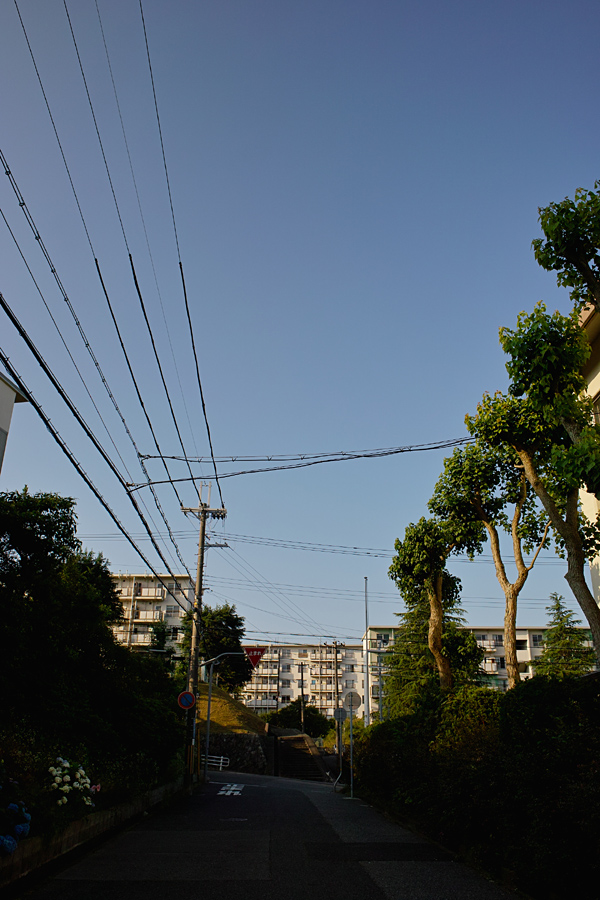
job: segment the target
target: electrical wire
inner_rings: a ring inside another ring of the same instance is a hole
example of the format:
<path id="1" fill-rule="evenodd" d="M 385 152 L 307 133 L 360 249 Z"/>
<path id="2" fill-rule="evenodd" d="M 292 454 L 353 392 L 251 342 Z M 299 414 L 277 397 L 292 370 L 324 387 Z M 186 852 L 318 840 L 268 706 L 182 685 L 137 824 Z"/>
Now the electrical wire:
<path id="1" fill-rule="evenodd" d="M 161 124 L 154 79 L 142 1 L 139 0 L 140 11 L 153 96 L 156 116 L 168 193 L 177 252 L 185 306 L 197 380 L 212 462 L 222 507 L 224 509 L 224 502 L 216 464 L 201 378 L 189 305 L 175 217 Z"/>
<path id="2" fill-rule="evenodd" d="M 169 571 L 169 566 L 160 549 L 144 516 L 135 499 L 127 489 L 126 483 L 119 471 L 83 418 L 48 365 L 24 328 L 1 293 L 0 294 L 0 305 L 40 366 L 72 414 L 107 464 L 123 488 L 151 540 L 153 545 L 161 560 Z"/>
<path id="3" fill-rule="evenodd" d="M 223 479 L 246 475 L 303 468 L 321 464 L 368 458 L 379 458 L 411 452 L 417 452 L 429 450 L 444 449 L 472 443 L 473 438 L 462 438 L 421 445 L 412 445 L 381 450 L 348 452 L 344 452 L 336 454 L 322 454 L 311 457 L 299 457 L 302 461 L 286 465 L 282 465 L 253 469 L 242 470 L 234 472 L 220 474 L 219 478 Z M 131 485 L 131 490 L 138 490 L 144 488 L 147 484 Z M 176 483 L 189 481 L 189 478 L 184 477 L 174 479 Z M 203 460 L 192 460 L 186 457 L 186 462 L 198 462 Z M 152 484 L 160 484 L 165 482 L 155 480 Z M 167 457 L 171 459 L 182 459 L 177 457 Z"/>
<path id="4" fill-rule="evenodd" d="M 291 614 L 291 620 L 298 624 L 310 627 L 322 627 L 311 617 L 307 617 L 299 606 L 292 601 L 277 587 L 267 580 L 252 566 L 238 554 L 234 552 L 235 561 L 230 558 L 230 554 L 225 554 L 223 558 L 227 564 L 240 574 L 247 582 L 255 584 L 257 589 L 272 601 L 283 611 Z M 260 582 L 258 576 L 264 580 Z"/>
<path id="5" fill-rule="evenodd" d="M 23 395 L 33 407 L 46 426 L 48 431 L 93 493 L 119 529 L 152 573 L 163 586 L 167 592 L 172 597 L 182 610 L 187 611 L 186 607 L 182 604 L 168 587 L 162 577 L 155 569 L 116 516 L 101 493 L 84 470 L 57 430 L 53 425 L 41 406 L 26 385 L 2 349 L 0 347 L 0 358 L 7 371 Z M 174 583 L 176 590 L 183 591 L 182 587 L 167 565 L 167 570 Z M 161 554 L 155 544 L 155 549 Z"/>
<path id="6" fill-rule="evenodd" d="M 114 95 L 131 174 L 133 184 L 151 266 L 162 315 L 164 325 L 179 386 L 181 398 L 186 415 L 192 441 L 197 452 L 195 436 L 183 389 L 176 356 L 173 345 L 157 274 L 144 215 L 139 191 L 120 103 L 104 29 L 99 7 L 98 0 L 95 0 L 96 10 Z"/>
<path id="7" fill-rule="evenodd" d="M 64 7 L 68 22 L 70 31 L 87 97 L 108 179 L 129 260 L 135 288 L 151 343 L 163 387 L 184 458 L 186 457 L 186 452 L 174 411 L 162 366 L 159 357 L 154 337 L 137 277 L 126 233 L 102 140 L 82 61 L 68 9 L 67 0 L 63 0 Z M 191 479 L 196 488 L 196 478 L 187 464 Z"/>
<path id="8" fill-rule="evenodd" d="M 59 276 L 55 266 L 12 172 L 4 154 L 0 148 L 0 160 L 22 211 L 38 245 L 48 265 L 62 297 L 76 326 L 82 340 L 93 362 L 108 395 L 120 419 L 136 453 L 142 470 L 145 474 L 159 512 L 169 533 L 170 526 L 158 499 L 154 486 L 150 481 L 150 477 L 130 429 L 111 389 L 69 297 Z M 179 559 L 187 572 L 187 567 L 173 538 L 171 538 Z M 37 285 L 30 268 L 18 243 L 18 249 L 35 284 Z M 112 315 L 112 308 L 105 290 L 105 295 Z M 154 435 L 151 423 L 148 416 L 146 416 L 152 434 Z M 138 390 L 138 397 L 145 412 L 141 395 Z M 120 339 L 120 333 L 113 315 L 113 319 Z M 102 277 L 98 266 L 98 273 L 103 286 Z M 179 499 L 176 488 L 172 486 L 176 494 Z M 155 439 L 155 444 L 158 449 L 158 444 Z M 165 468 L 168 474 L 168 469 L 165 463 Z M 44 299 L 44 304 L 49 307 Z"/>
<path id="9" fill-rule="evenodd" d="M 171 528 L 155 491 L 150 483 L 150 476 L 131 432 L 104 375 L 57 273 L 14 178 L 3 155 L 0 151 L 3 164 L 19 203 L 54 276 L 63 297 L 76 324 L 82 339 L 92 359 L 104 386 L 131 442 L 143 472 L 150 487 L 156 506 L 164 522 L 179 560 L 191 578 L 189 570 L 171 533 Z M 16 0 L 14 0 L 20 23 L 58 145 L 92 255 L 100 282 L 125 360 L 158 454 L 161 454 L 160 446 L 140 392 L 121 334 L 103 278 L 67 161 L 26 29 Z M 171 483 L 180 506 L 183 505 L 176 487 Z M 166 475 L 170 477 L 168 467 L 163 460 Z"/>

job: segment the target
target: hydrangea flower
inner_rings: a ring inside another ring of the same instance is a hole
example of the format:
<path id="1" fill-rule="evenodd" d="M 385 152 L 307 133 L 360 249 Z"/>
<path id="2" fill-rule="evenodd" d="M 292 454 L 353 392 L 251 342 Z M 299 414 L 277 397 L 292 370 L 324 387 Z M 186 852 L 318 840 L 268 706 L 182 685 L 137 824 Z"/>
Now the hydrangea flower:
<path id="1" fill-rule="evenodd" d="M 0 849 L 9 854 L 11 854 L 16 850 L 17 846 L 17 842 L 15 838 L 9 835 L 0 835 Z"/>

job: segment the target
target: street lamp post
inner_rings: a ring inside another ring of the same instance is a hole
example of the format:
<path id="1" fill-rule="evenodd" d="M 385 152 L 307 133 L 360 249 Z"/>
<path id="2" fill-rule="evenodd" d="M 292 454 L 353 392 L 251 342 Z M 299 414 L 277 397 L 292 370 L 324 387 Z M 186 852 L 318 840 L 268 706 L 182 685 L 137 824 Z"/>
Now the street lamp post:
<path id="1" fill-rule="evenodd" d="M 209 745 L 210 735 L 210 721 L 211 709 L 212 689 L 214 665 L 220 661 L 223 657 L 234 655 L 245 655 L 244 651 L 239 652 L 225 652 L 220 654 L 212 659 L 200 664 L 204 666 L 210 665 L 209 678 L 206 730 L 205 743 L 204 778 L 204 783 L 208 782 L 207 770 L 208 766 Z"/>

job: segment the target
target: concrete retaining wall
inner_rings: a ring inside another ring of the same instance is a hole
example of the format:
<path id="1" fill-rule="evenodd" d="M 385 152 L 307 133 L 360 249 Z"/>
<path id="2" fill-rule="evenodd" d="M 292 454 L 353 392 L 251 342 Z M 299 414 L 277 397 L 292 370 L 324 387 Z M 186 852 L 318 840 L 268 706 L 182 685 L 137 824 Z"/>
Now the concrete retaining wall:
<path id="1" fill-rule="evenodd" d="M 111 809 L 92 813 L 84 818 L 72 823 L 63 831 L 54 835 L 28 838 L 20 841 L 15 852 L 9 856 L 0 858 L 0 887 L 7 885 L 61 856 L 93 838 L 105 833 L 122 824 L 161 802 L 172 797 L 183 790 L 183 778 L 148 792 L 134 800 Z"/>
<path id="2" fill-rule="evenodd" d="M 257 774 L 273 774 L 273 762 L 272 739 L 267 737 L 249 733 L 236 734 L 231 733 L 211 734 L 209 754 L 228 757 L 230 761 L 229 768 L 234 771 Z M 204 753 L 203 736 L 200 736 L 200 753 Z"/>

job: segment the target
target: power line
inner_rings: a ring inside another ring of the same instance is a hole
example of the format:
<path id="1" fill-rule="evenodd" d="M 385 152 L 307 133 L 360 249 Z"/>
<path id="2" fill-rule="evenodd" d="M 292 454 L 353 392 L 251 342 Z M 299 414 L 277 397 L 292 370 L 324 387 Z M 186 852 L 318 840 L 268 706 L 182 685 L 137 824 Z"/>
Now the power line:
<path id="1" fill-rule="evenodd" d="M 185 458 L 186 452 L 176 418 L 151 327 L 137 277 L 113 183 L 93 105 L 75 35 L 69 14 L 66 0 L 62 0 L 69 24 L 70 31 L 94 124 L 114 202 L 129 260 L 135 288 L 139 301 L 145 324 L 150 338 L 151 344 L 165 394 L 182 451 Z M 188 463 L 188 468 L 192 481 L 196 487 L 196 478 L 193 474 Z"/>
<path id="2" fill-rule="evenodd" d="M 356 451 L 342 452 L 335 454 L 321 454 L 308 457 L 293 457 L 302 461 L 286 465 L 280 465 L 219 474 L 220 479 L 236 477 L 251 474 L 256 474 L 308 467 L 321 464 L 368 458 L 380 458 L 405 453 L 450 448 L 470 443 L 474 440 L 470 438 L 463 438 L 418 445 L 409 445 L 401 447 L 368 451 Z M 138 490 L 146 486 L 146 484 L 130 485 L 132 490 Z M 191 480 L 184 477 L 173 479 L 177 483 Z M 201 462 L 202 458 L 196 460 L 186 457 L 186 462 Z M 169 459 L 181 459 L 181 457 L 168 456 Z M 152 482 L 154 484 L 165 483 L 161 480 Z M 145 458 L 156 458 L 149 455 Z M 234 462 L 239 457 L 233 457 Z"/>
<path id="3" fill-rule="evenodd" d="M 106 57 L 122 132 L 128 159 L 133 184 L 151 266 L 164 324 L 169 344 L 171 355 L 179 386 L 181 398 L 185 411 L 192 440 L 197 453 L 195 437 L 181 381 L 176 355 L 174 350 L 167 318 L 161 293 L 142 206 L 129 145 L 110 57 L 99 7 L 98 0 L 95 0 L 96 9 Z"/>
<path id="4" fill-rule="evenodd" d="M 83 418 L 81 414 L 71 400 L 18 319 L 1 293 L 0 294 L 0 304 L 15 328 L 46 375 L 67 406 L 69 410 L 92 442 L 115 476 L 125 491 L 127 496 L 149 536 L 158 555 L 169 571 L 169 566 L 149 527 L 143 514 L 137 503 L 128 490 L 125 482 L 121 474 Z"/>
<path id="5" fill-rule="evenodd" d="M 117 527 L 135 550 L 149 569 L 172 597 L 182 610 L 187 611 L 143 553 L 121 523 L 101 493 L 84 470 L 45 413 L 41 406 L 27 387 L 5 353 L 0 347 L 0 358 L 19 389 L 45 424 L 48 431 L 114 522 Z M 155 548 L 165 565 L 170 576 L 173 580 L 176 590 L 182 591 L 182 587 L 160 553 L 160 550 L 155 543 Z"/>
<path id="6" fill-rule="evenodd" d="M 162 508 L 140 452 L 97 358 L 62 282 L 14 176 L 3 153 L 0 148 L 0 160 L 22 211 L 38 245 L 48 265 L 62 297 L 76 326 L 82 340 L 93 362 L 106 391 L 119 417 L 136 453 L 140 466 L 146 477 L 158 510 L 164 522 L 168 532 L 170 532 L 170 525 Z M 95 261 L 100 280 L 126 360 L 129 366 L 128 357 L 125 350 L 108 295 L 106 291 L 97 259 Z M 132 377 L 151 432 L 154 438 L 154 433 L 130 365 L 129 370 Z M 17 242 L 18 250 L 38 290 L 37 283 L 20 247 Z M 187 567 L 173 538 L 171 538 L 179 559 L 187 572 Z M 181 504 L 177 489 L 173 486 L 176 495 Z M 48 310 L 48 306 L 40 291 L 44 304 Z M 155 444 L 160 454 L 160 448 L 155 438 Z M 168 467 L 163 463 L 168 475 Z"/>
<path id="7" fill-rule="evenodd" d="M 53 265 L 23 198 L 3 156 L 2 157 L 5 169 L 20 205 L 56 280 L 62 295 L 76 324 L 82 339 L 94 363 L 103 384 L 129 438 L 150 488 L 157 508 L 164 522 L 179 560 L 191 578 L 189 570 L 172 535 L 172 530 L 155 491 L 150 483 L 150 477 L 132 434 L 103 373 L 71 303 Z M 67 161 L 26 29 L 16 0 L 15 5 L 30 55 L 67 174 L 92 255 L 113 324 L 139 401 L 155 444 L 156 450 L 160 454 L 161 450 L 132 368 L 103 278 Z M 181 507 L 182 502 L 176 487 L 170 483 Z M 99 140 L 100 137 L 92 106 L 92 112 Z M 163 461 L 166 474 L 170 478 L 167 464 Z M 72 28 L 72 35 L 79 58 Z M 82 71 L 85 86 L 87 92 L 87 85 Z M 106 170 L 110 181 L 110 173 Z"/>
<path id="8" fill-rule="evenodd" d="M 165 151 L 154 79 L 146 27 L 143 9 L 142 0 L 139 0 L 140 12 L 143 29 L 148 64 L 152 88 L 157 123 L 167 186 L 178 259 L 186 312 L 196 372 L 197 380 L 212 462 L 222 507 L 225 506 L 220 485 L 214 453 L 203 390 L 201 380 L 189 305 L 177 230 Z"/>

